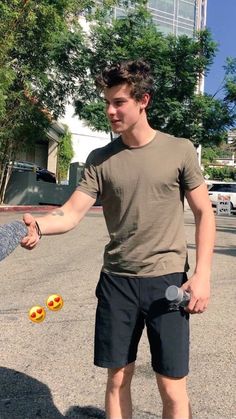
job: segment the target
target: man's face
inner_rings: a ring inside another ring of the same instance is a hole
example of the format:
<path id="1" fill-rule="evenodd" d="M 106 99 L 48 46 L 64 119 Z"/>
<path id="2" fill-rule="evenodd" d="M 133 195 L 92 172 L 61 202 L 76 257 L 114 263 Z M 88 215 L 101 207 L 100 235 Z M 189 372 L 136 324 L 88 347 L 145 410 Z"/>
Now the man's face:
<path id="1" fill-rule="evenodd" d="M 116 133 L 120 133 L 128 131 L 132 129 L 137 123 L 140 119 L 142 111 L 146 108 L 149 99 L 149 95 L 145 94 L 143 99 L 141 101 L 137 101 L 131 97 L 131 87 L 127 84 L 122 84 L 105 89 L 104 94 L 106 105 L 106 113 L 111 126 L 112 131 Z"/>

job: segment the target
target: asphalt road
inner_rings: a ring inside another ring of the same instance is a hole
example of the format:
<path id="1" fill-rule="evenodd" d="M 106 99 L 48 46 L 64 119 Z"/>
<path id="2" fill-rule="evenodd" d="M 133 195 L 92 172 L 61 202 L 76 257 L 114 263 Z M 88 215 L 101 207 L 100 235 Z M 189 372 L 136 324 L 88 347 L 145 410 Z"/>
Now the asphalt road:
<path id="1" fill-rule="evenodd" d="M 106 371 L 93 366 L 93 330 L 96 301 L 94 292 L 102 260 L 103 247 L 108 238 L 102 214 L 98 212 L 88 214 L 79 227 L 63 236 L 43 237 L 38 247 L 31 252 L 19 247 L 0 264 L 0 304 L 1 324 L 0 347 L 1 360 L 0 389 L 0 419 L 27 419 L 104 418 L 103 406 L 106 377 Z M 236 217 L 218 216 L 217 221 L 217 238 L 212 279 L 212 298 L 208 311 L 201 315 L 191 316 L 191 359 L 189 381 L 189 390 L 195 419 L 236 419 L 235 400 L 235 365 L 234 361 L 235 345 L 235 267 L 236 245 Z M 149 351 L 145 332 L 140 346 L 135 376 L 133 382 L 134 419 L 152 419 L 161 417 L 161 405 L 149 359 Z M 64 308 L 58 312 L 50 312 L 47 308 L 45 321 L 36 325 L 28 319 L 28 311 L 34 304 L 44 305 L 48 296 L 58 292 L 64 299 Z M 194 227 L 192 214 L 189 210 L 185 212 L 186 233 L 191 266 L 194 261 Z M 21 213 L 0 213 L 0 225 L 22 217 Z"/>

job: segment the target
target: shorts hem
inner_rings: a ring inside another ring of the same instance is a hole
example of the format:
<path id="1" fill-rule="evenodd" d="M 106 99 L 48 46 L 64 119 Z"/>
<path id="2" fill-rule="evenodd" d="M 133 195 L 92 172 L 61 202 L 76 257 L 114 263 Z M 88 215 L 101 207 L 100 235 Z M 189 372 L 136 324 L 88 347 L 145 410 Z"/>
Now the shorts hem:
<path id="1" fill-rule="evenodd" d="M 189 372 L 189 369 L 188 369 L 184 371 L 172 371 L 174 372 L 161 370 L 158 368 L 154 368 L 156 367 L 152 366 L 154 372 L 160 375 L 171 378 L 183 378 L 187 376 L 188 376 Z"/>
<path id="2" fill-rule="evenodd" d="M 134 360 L 127 360 L 123 362 L 112 362 L 104 360 L 94 360 L 94 365 L 98 367 L 105 368 L 122 368 L 126 366 L 131 363 L 132 363 L 136 361 L 136 359 L 132 359 Z"/>

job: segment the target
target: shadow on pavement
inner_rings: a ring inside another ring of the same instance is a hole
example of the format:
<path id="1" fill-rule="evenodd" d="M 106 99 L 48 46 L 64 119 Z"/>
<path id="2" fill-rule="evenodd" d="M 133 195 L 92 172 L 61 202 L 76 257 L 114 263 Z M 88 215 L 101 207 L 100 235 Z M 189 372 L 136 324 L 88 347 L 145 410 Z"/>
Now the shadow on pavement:
<path id="1" fill-rule="evenodd" d="M 66 413 L 65 418 L 68 419 L 105 419 L 105 412 L 99 409 L 92 406 L 83 406 L 85 407 L 73 406 L 75 407 L 71 407 Z"/>
<path id="2" fill-rule="evenodd" d="M 21 372 L 6 368 L 0 367 L 0 418 L 3 419 L 71 419 L 104 419 L 105 415 L 103 411 L 91 406 L 83 406 L 85 407 L 73 406 L 67 411 L 65 416 L 61 414 L 54 404 L 50 390 L 47 385 Z"/>

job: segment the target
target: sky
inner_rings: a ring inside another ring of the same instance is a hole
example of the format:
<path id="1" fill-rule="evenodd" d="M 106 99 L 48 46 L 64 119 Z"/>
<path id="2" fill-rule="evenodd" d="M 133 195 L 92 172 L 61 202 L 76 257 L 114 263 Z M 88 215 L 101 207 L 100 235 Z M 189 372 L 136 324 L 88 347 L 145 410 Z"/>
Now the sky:
<path id="1" fill-rule="evenodd" d="M 225 63 L 226 57 L 231 56 L 236 58 L 236 0 L 208 0 L 207 9 L 207 27 L 211 30 L 213 39 L 218 43 L 218 51 L 216 54 L 213 65 L 211 66 L 210 71 L 206 77 L 205 82 L 205 93 L 214 94 L 218 89 L 224 77 L 224 71 L 223 66 Z"/>

